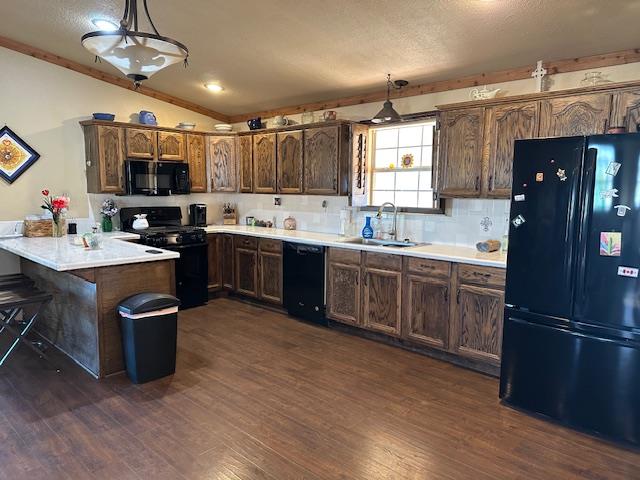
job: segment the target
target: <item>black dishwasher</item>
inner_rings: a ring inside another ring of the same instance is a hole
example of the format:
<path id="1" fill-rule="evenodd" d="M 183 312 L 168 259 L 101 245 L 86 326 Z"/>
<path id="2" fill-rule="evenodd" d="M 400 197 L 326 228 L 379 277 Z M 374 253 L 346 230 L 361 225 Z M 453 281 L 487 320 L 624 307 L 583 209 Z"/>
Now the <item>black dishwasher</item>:
<path id="1" fill-rule="evenodd" d="M 325 314 L 325 247 L 284 242 L 283 248 L 284 252 L 283 264 L 284 268 L 283 277 L 283 304 L 289 314 L 317 323 L 327 325 Z"/>

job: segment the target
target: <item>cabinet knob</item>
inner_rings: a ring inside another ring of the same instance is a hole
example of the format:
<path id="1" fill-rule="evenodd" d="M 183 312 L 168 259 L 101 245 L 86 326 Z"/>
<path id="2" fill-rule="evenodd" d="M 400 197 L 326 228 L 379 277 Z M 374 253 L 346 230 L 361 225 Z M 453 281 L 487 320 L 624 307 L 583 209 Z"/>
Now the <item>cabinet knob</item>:
<path id="1" fill-rule="evenodd" d="M 475 183 L 475 190 L 478 191 L 479 191 L 480 187 L 480 177 L 478 176 L 476 176 Z"/>

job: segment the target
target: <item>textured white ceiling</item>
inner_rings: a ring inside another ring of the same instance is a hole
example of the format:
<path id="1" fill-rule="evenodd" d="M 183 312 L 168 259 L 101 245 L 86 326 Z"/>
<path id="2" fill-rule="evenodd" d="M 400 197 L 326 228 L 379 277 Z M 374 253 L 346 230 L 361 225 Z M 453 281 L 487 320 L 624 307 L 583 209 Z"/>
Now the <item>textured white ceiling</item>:
<path id="1" fill-rule="evenodd" d="M 179 66 L 171 67 L 153 77 L 146 85 L 227 114 L 238 114 L 301 103 L 325 100 L 383 89 L 386 73 L 415 82 L 438 80 L 532 64 L 538 59 L 561 59 L 639 47 L 638 24 L 640 17 L 640 0 L 230 0 L 148 0 L 152 17 L 161 34 L 177 39 L 190 48 L 190 66 L 186 70 Z M 80 46 L 80 35 L 95 29 L 89 20 L 96 17 L 121 18 L 124 0 L 1 0 L 0 34 L 92 66 L 94 58 Z M 205 81 L 218 81 L 227 89 L 217 96 L 202 88 Z M 94 65 L 112 73 L 120 74 L 107 63 Z"/>

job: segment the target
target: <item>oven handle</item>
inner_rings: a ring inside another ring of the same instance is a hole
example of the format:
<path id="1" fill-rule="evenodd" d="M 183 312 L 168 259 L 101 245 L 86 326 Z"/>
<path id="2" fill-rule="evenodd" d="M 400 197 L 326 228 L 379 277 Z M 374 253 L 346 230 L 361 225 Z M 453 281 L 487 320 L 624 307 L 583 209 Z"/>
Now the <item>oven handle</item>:
<path id="1" fill-rule="evenodd" d="M 169 249 L 167 250 L 174 249 L 179 249 L 181 250 L 189 248 L 202 247 L 207 247 L 208 243 L 196 243 L 198 244 L 177 245 L 168 245 L 160 248 Z"/>

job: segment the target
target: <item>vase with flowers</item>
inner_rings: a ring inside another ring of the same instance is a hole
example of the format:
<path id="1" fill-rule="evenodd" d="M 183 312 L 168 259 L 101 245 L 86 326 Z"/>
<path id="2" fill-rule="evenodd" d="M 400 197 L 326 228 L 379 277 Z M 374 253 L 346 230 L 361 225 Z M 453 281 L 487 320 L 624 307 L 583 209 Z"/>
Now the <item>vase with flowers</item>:
<path id="1" fill-rule="evenodd" d="M 103 232 L 113 232 L 113 216 L 115 216 L 119 210 L 114 200 L 110 198 L 103 201 L 101 209 L 102 218 L 102 222 L 101 224 Z"/>
<path id="2" fill-rule="evenodd" d="M 68 209 L 69 205 L 69 198 L 65 196 L 51 196 L 49 190 L 45 189 L 41 192 L 44 197 L 44 203 L 41 208 L 50 212 L 52 217 L 52 237 L 62 237 L 65 233 L 65 221 L 64 216 Z"/>

